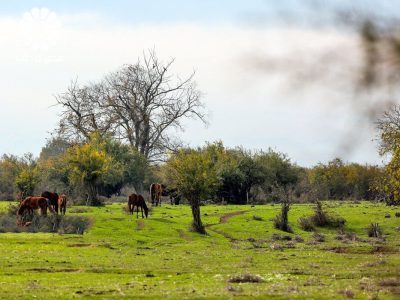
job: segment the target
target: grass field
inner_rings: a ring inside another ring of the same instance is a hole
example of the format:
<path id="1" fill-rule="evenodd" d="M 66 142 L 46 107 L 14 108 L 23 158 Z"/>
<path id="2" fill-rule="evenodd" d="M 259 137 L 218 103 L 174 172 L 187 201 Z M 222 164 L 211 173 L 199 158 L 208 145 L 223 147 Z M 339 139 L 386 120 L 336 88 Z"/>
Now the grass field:
<path id="1" fill-rule="evenodd" d="M 329 211 L 346 219 L 345 231 L 354 233 L 358 238 L 340 238 L 336 229 L 317 228 L 325 237 L 325 242 L 318 242 L 312 233 L 301 230 L 296 222 L 299 217 L 312 214 L 312 206 L 304 204 L 292 205 L 289 218 L 295 234 L 287 234 L 273 228 L 272 219 L 280 209 L 280 205 L 246 206 L 203 206 L 200 210 L 209 235 L 203 236 L 188 231 L 191 214 L 190 207 L 165 205 L 153 209 L 148 219 L 143 220 L 130 216 L 123 211 L 123 205 L 116 203 L 97 208 L 71 207 L 66 214 L 88 216 L 93 219 L 93 227 L 83 235 L 64 235 L 45 233 L 0 233 L 0 299 L 32 298 L 49 299 L 89 297 L 105 299 L 120 298 L 215 298 L 228 299 L 232 298 L 315 299 L 340 299 L 344 298 L 365 299 L 400 299 L 400 219 L 394 216 L 400 209 L 364 202 L 358 204 L 347 202 L 343 204 L 329 202 L 325 205 Z M 366 229 L 371 222 L 377 222 L 382 227 L 386 241 L 381 241 L 368 237 Z M 260 282 L 230 283 L 232 277 L 251 273 L 253 279 Z M 6 209 L 10 202 L 0 202 L 0 210 Z M 384 217 L 389 212 L 390 218 Z"/>

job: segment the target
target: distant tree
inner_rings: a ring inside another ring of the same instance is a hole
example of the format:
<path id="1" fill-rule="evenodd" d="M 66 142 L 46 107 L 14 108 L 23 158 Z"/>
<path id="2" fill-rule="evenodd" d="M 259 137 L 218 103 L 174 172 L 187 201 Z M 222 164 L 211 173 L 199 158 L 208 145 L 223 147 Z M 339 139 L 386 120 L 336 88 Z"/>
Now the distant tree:
<path id="1" fill-rule="evenodd" d="M 400 146 L 400 105 L 393 105 L 389 110 L 385 111 L 381 117 L 376 121 L 376 127 L 379 133 L 380 139 L 380 155 L 393 154 Z"/>
<path id="2" fill-rule="evenodd" d="M 16 190 L 15 180 L 18 175 L 21 171 L 21 163 L 20 158 L 14 155 L 3 155 L 0 159 L 0 199 L 14 199 Z"/>
<path id="3" fill-rule="evenodd" d="M 57 133 L 67 140 L 84 141 L 88 139 L 91 133 L 96 131 L 102 135 L 107 134 L 126 142 L 147 158 L 153 160 L 159 158 L 169 150 L 177 149 L 182 143 L 172 133 L 171 129 L 182 129 L 182 121 L 186 118 L 197 118 L 205 122 L 205 117 L 199 91 L 196 87 L 193 74 L 183 79 L 171 74 L 171 67 L 174 60 L 164 63 L 157 58 L 154 52 L 150 52 L 135 64 L 131 65 L 126 65 L 116 72 L 110 74 L 98 83 L 84 86 L 79 86 L 77 82 L 73 82 L 65 93 L 59 94 L 56 98 L 59 105 L 63 108 Z"/>
<path id="4" fill-rule="evenodd" d="M 226 155 L 230 158 L 228 163 L 222 164 L 219 171 L 219 176 L 221 179 L 221 185 L 218 191 L 218 195 L 229 202 L 237 204 L 249 203 L 250 192 L 253 186 L 261 184 L 264 180 L 264 175 L 262 167 L 258 164 L 256 162 L 252 153 L 239 148 L 239 149 L 230 150 L 226 151 Z"/>
<path id="5" fill-rule="evenodd" d="M 18 190 L 21 194 L 21 198 L 28 196 L 32 196 L 36 187 L 40 180 L 39 173 L 37 166 L 37 161 L 30 152 L 24 155 L 20 162 L 19 172 L 15 179 L 15 184 Z"/>
<path id="6" fill-rule="evenodd" d="M 47 140 L 46 145 L 42 148 L 39 156 L 39 160 L 42 160 L 55 157 L 58 157 L 64 154 L 71 145 L 67 140 L 63 139 L 60 137 L 52 137 L 51 139 Z"/>
<path id="7" fill-rule="evenodd" d="M 266 152 L 262 151 L 256 154 L 255 159 L 256 164 L 262 168 L 263 178 L 264 176 L 263 182 L 261 186 L 265 193 L 273 197 L 273 190 L 277 187 L 281 187 L 286 190 L 286 187 L 295 185 L 299 179 L 299 169 L 296 165 L 292 164 L 289 158 L 285 154 L 277 152 L 271 149 Z"/>

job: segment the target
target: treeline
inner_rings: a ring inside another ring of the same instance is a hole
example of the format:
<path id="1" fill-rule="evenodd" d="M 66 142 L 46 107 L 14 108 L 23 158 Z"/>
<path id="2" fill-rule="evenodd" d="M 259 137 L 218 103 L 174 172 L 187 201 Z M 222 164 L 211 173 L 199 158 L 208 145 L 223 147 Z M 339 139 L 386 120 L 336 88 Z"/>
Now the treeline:
<path id="1" fill-rule="evenodd" d="M 253 152 L 240 147 L 234 148 L 225 148 L 222 142 L 211 143 L 201 148 L 191 149 L 181 149 L 168 155 L 165 162 L 151 165 L 146 158 L 135 149 L 108 136 L 104 137 L 93 133 L 86 143 L 71 144 L 60 138 L 52 138 L 42 150 L 39 157 L 35 158 L 30 154 L 20 157 L 12 155 L 3 155 L 0 160 L 0 199 L 11 199 L 20 198 L 47 190 L 65 193 L 79 202 L 91 205 L 100 205 L 101 196 L 123 195 L 124 188 L 142 193 L 148 190 L 149 185 L 155 181 L 161 182 L 172 188 L 185 189 L 177 178 L 176 170 L 182 173 L 194 171 L 181 169 L 187 159 L 194 160 L 187 163 L 195 165 L 198 169 L 205 168 L 203 174 L 208 177 L 206 192 L 202 196 L 202 200 L 235 204 L 260 203 L 279 201 L 276 191 L 280 189 L 291 190 L 294 201 L 305 202 L 320 199 L 342 200 L 347 199 L 372 200 L 380 198 L 375 187 L 381 176 L 382 169 L 376 166 L 344 163 L 341 159 L 335 159 L 325 164 L 321 163 L 311 168 L 299 167 L 285 154 L 271 149 Z M 194 186 L 202 180 L 198 177 L 192 177 L 191 181 L 184 184 Z M 189 153 L 202 155 L 187 155 Z"/>

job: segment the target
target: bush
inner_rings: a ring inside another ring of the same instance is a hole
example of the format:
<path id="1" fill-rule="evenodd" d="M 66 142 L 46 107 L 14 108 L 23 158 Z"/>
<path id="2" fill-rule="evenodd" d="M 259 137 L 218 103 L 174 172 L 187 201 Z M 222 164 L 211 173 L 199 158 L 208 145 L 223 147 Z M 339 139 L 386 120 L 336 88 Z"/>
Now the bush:
<path id="1" fill-rule="evenodd" d="M 396 212 L 395 215 L 396 218 L 399 218 L 400 216 L 400 212 Z"/>
<path id="2" fill-rule="evenodd" d="M 316 242 L 325 242 L 325 236 L 322 234 L 321 233 L 317 233 L 315 232 L 312 237 L 313 237 Z"/>
<path id="3" fill-rule="evenodd" d="M 292 233 L 293 231 L 289 224 L 288 223 L 288 213 L 290 208 L 290 204 L 287 202 L 283 202 L 282 204 L 281 213 L 276 216 L 273 221 L 274 223 L 274 227 L 277 229 L 279 229 L 286 232 Z"/>
<path id="4" fill-rule="evenodd" d="M 314 215 L 311 216 L 311 220 L 314 225 L 316 226 L 323 227 L 342 228 L 345 224 L 346 220 L 344 218 L 331 216 L 323 209 L 321 202 L 317 201 L 316 204 L 315 211 Z"/>
<path id="5" fill-rule="evenodd" d="M 247 282 L 254 283 L 259 283 L 264 282 L 263 278 L 262 277 L 258 275 L 248 274 L 242 274 L 238 275 L 235 275 L 231 277 L 228 281 L 232 283 L 249 283 Z"/>
<path id="6" fill-rule="evenodd" d="M 92 223 L 88 217 L 78 216 L 65 216 L 53 214 L 51 215 L 40 215 L 36 213 L 32 214 L 26 214 L 22 216 L 22 220 L 25 226 L 18 225 L 17 221 L 16 212 L 15 214 L 11 206 L 7 213 L 0 214 L 0 232 L 4 233 L 7 232 L 48 232 L 64 234 L 82 234 L 88 230 Z"/>
<path id="7" fill-rule="evenodd" d="M 273 221 L 274 223 L 274 227 L 277 229 L 279 229 L 286 232 L 293 233 L 293 231 L 289 224 L 288 224 L 286 220 L 282 215 L 283 214 L 280 214 L 276 216 Z"/>
<path id="8" fill-rule="evenodd" d="M 380 227 L 378 223 L 371 223 L 369 229 L 368 227 L 367 232 L 369 237 L 373 237 L 380 238 L 382 235 L 382 229 Z"/>
<path id="9" fill-rule="evenodd" d="M 304 230 L 305 231 L 314 231 L 315 228 L 314 223 L 311 217 L 302 217 L 298 220 L 300 228 Z"/>

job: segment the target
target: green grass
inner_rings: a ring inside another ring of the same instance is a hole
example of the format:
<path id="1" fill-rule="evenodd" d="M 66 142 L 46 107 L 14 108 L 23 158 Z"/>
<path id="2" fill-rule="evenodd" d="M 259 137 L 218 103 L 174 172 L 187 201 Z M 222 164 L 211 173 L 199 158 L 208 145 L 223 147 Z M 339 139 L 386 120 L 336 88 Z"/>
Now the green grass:
<path id="1" fill-rule="evenodd" d="M 400 219 L 393 215 L 400 209 L 364 202 L 359 204 L 326 202 L 328 212 L 346 218 L 345 231 L 350 231 L 359 237 L 360 241 L 342 241 L 335 239 L 338 233 L 335 229 L 317 228 L 318 232 L 325 235 L 325 242 L 315 242 L 311 232 L 302 231 L 297 222 L 299 217 L 312 214 L 312 206 L 304 204 L 293 205 L 289 213 L 289 220 L 295 234 L 287 234 L 273 228 L 272 218 L 278 213 L 280 206 L 201 206 L 202 218 L 207 227 L 208 235 L 202 236 L 189 231 L 191 212 L 189 207 L 164 205 L 153 209 L 148 219 L 144 220 L 125 214 L 120 203 L 98 208 L 72 207 L 66 214 L 88 216 L 93 219 L 93 226 L 85 235 L 64 235 L 45 233 L 0 233 L 0 299 L 14 298 L 67 299 L 74 297 L 113 298 L 211 298 L 232 299 L 230 298 L 317 299 L 325 298 L 338 299 L 348 298 L 367 299 L 377 296 L 381 299 L 395 299 L 400 297 L 400 233 L 396 228 L 400 226 Z M 372 221 L 379 223 L 387 240 L 383 242 L 368 238 L 366 229 Z M 230 283 L 230 277 L 241 274 L 259 275 L 264 280 L 260 283 Z M 300 242 L 270 239 L 274 233 L 291 236 L 301 236 L 305 242 Z M 9 203 L 0 201 L 0 210 L 5 210 Z M 390 213 L 392 218 L 385 218 L 385 213 Z"/>

